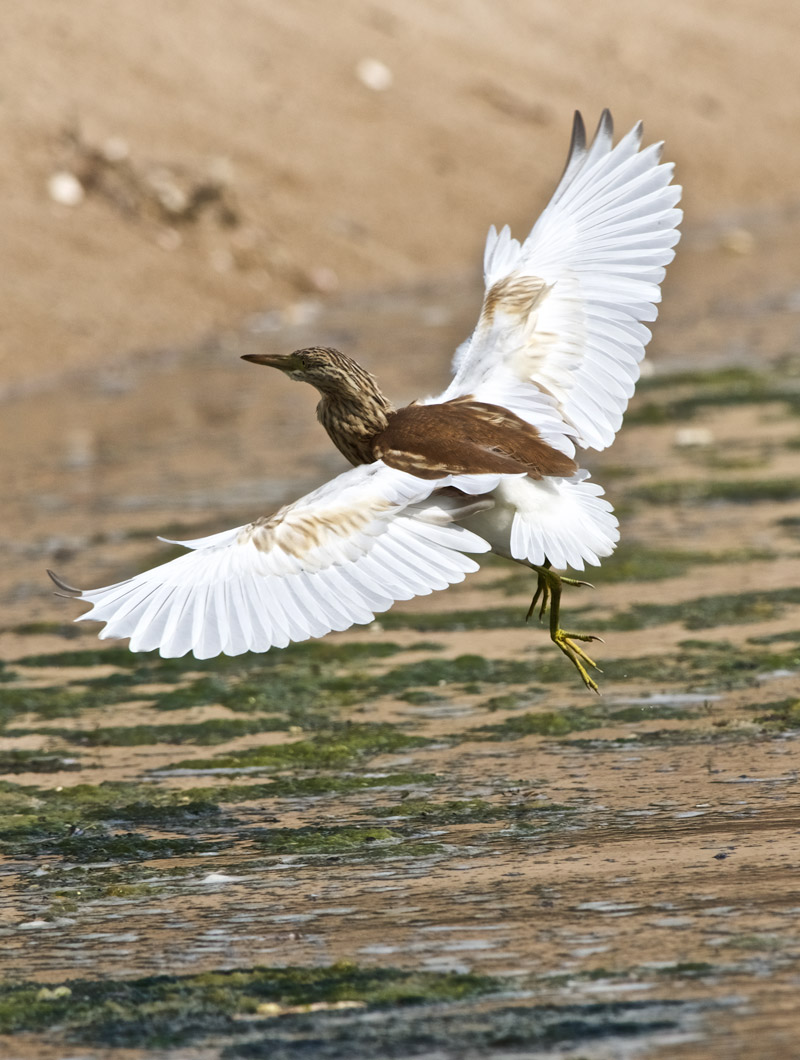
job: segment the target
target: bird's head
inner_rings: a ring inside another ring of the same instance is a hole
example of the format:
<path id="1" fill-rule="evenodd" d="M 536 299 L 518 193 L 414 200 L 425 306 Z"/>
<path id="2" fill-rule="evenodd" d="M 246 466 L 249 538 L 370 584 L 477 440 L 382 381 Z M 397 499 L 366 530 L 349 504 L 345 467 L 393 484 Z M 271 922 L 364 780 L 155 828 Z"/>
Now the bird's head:
<path id="1" fill-rule="evenodd" d="M 276 368 L 294 380 L 306 382 L 314 386 L 323 394 L 339 394 L 362 388 L 367 380 L 374 383 L 371 376 L 356 362 L 336 349 L 329 347 L 311 347 L 286 354 L 264 353 L 242 355 L 244 360 Z"/>

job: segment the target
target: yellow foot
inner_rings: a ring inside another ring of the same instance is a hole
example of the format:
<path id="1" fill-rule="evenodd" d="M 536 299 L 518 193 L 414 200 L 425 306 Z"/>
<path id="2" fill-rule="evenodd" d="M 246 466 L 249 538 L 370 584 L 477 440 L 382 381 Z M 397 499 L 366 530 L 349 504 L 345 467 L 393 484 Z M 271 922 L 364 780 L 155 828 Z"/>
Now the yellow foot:
<path id="1" fill-rule="evenodd" d="M 583 650 L 577 642 L 602 642 L 602 638 L 588 634 L 569 632 L 561 628 L 559 623 L 561 594 L 563 585 L 592 587 L 591 583 L 561 576 L 550 568 L 549 562 L 540 567 L 534 567 L 538 576 L 537 587 L 525 620 L 530 619 L 540 599 L 539 617 L 541 621 L 549 608 L 550 615 L 549 623 L 551 639 L 570 660 L 578 671 L 585 686 L 599 695 L 598 683 L 589 675 L 588 667 L 602 672 L 599 666 Z"/>
<path id="2" fill-rule="evenodd" d="M 549 606 L 551 597 L 551 582 L 556 578 L 558 583 L 558 595 L 560 599 L 560 586 L 564 584 L 576 587 L 582 587 L 595 588 L 593 584 L 587 581 L 574 579 L 559 575 L 547 568 L 546 574 L 539 570 L 537 589 L 533 597 L 526 616 L 526 621 L 530 620 L 535 610 L 537 603 L 541 597 L 541 603 L 539 611 L 539 620 L 543 620 Z"/>
<path id="3" fill-rule="evenodd" d="M 601 669 L 595 661 L 587 655 L 576 641 L 590 642 L 594 641 L 603 643 L 602 638 L 592 635 L 569 632 L 557 627 L 551 634 L 551 639 L 570 660 L 578 671 L 586 687 L 599 695 L 599 688 L 597 682 L 592 678 L 587 669 L 587 665 L 602 674 Z"/>

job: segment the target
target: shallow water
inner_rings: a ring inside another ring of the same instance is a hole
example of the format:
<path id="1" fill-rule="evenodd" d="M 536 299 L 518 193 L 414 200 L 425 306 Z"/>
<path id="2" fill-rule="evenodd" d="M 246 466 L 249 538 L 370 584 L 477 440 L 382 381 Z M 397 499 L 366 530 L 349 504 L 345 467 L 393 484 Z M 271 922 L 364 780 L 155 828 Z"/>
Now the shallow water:
<path id="1" fill-rule="evenodd" d="M 77 584 L 104 584 L 166 554 L 152 535 L 182 536 L 233 525 L 310 487 L 340 467 L 313 418 L 313 394 L 236 361 L 256 344 L 337 343 L 370 362 L 390 392 L 407 400 L 435 389 L 444 374 L 443 353 L 468 332 L 475 288 L 456 283 L 268 315 L 199 349 L 152 353 L 111 372 L 8 398 L 0 432 L 17 459 L 3 468 L 9 526 L 0 580 L 5 611 L 0 692 L 2 720 L 0 967 L 8 985 L 0 995 L 4 1056 L 407 1056 L 742 1057 L 792 1054 L 797 1037 L 799 816 L 797 736 L 800 725 L 800 526 L 798 321 L 789 284 L 774 267 L 794 237 L 765 223 L 754 245 L 773 271 L 732 309 L 718 285 L 759 273 L 758 260 L 729 260 L 707 240 L 688 245 L 652 359 L 661 370 L 644 381 L 616 446 L 588 462 L 620 510 L 624 545 L 584 588 L 564 597 L 567 620 L 606 638 L 597 648 L 602 698 L 587 693 L 535 623 L 523 623 L 532 587 L 524 573 L 495 561 L 460 587 L 397 607 L 373 626 L 269 655 L 203 663 L 136 657 L 68 622 L 76 608 L 49 595 L 40 572 L 49 565 Z"/>

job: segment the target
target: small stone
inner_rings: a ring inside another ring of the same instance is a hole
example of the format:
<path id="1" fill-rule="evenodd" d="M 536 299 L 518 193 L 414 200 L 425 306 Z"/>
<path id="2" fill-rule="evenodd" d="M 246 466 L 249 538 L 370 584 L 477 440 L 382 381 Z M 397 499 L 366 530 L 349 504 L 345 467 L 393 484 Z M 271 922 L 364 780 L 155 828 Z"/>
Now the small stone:
<path id="1" fill-rule="evenodd" d="M 313 323 L 320 313 L 322 308 L 321 303 L 317 301 L 309 299 L 292 303 L 283 309 L 284 322 L 291 326 L 303 326 Z"/>
<path id="2" fill-rule="evenodd" d="M 37 992 L 36 1001 L 58 1000 L 66 998 L 71 996 L 72 992 L 70 988 L 62 985 L 54 988 L 43 987 Z"/>
<path id="3" fill-rule="evenodd" d="M 188 197 L 185 191 L 172 182 L 164 180 L 154 184 L 154 190 L 159 203 L 167 213 L 178 216 L 186 212 L 188 205 Z"/>
<path id="4" fill-rule="evenodd" d="M 72 207 L 79 205 L 85 199 L 85 191 L 79 179 L 73 173 L 62 171 L 52 175 L 48 182 L 48 192 L 52 200 L 60 205 Z"/>
<path id="5" fill-rule="evenodd" d="M 734 227 L 724 231 L 720 237 L 720 244 L 721 248 L 729 253 L 739 255 L 746 255 L 752 253 L 755 248 L 755 237 L 749 230 L 739 227 Z"/>
<path id="6" fill-rule="evenodd" d="M 256 1008 L 256 1013 L 261 1016 L 269 1017 L 281 1015 L 284 1010 L 282 1006 L 275 1002 L 261 1002 Z"/>
<path id="7" fill-rule="evenodd" d="M 363 85 L 373 91 L 380 92 L 388 90 L 393 82 L 393 74 L 389 67 L 379 60 L 372 58 L 363 58 L 357 64 L 355 69 L 356 75 Z"/>
<path id="8" fill-rule="evenodd" d="M 714 440 L 713 432 L 710 429 L 702 427 L 688 427 L 677 430 L 675 434 L 675 445 L 680 448 L 706 447 L 712 444 Z"/>

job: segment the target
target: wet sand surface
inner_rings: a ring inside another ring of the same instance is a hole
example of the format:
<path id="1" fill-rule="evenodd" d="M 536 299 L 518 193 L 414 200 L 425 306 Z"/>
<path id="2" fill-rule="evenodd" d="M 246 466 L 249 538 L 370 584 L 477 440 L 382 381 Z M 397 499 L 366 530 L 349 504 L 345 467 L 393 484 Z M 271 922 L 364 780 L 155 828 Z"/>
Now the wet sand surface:
<path id="1" fill-rule="evenodd" d="M 586 461 L 619 510 L 623 536 L 618 554 L 564 599 L 566 623 L 600 635 L 601 697 L 587 692 L 536 622 L 523 621 L 533 587 L 524 570 L 496 561 L 452 590 L 399 605 L 371 626 L 267 655 L 205 662 L 136 656 L 71 622 L 77 606 L 52 597 L 42 577 L 46 565 L 78 585 L 105 584 L 174 554 L 153 535 L 196 537 L 266 512 L 342 469 L 313 415 L 313 392 L 237 360 L 240 353 L 332 342 L 366 362 L 398 401 L 430 393 L 445 381 L 449 351 L 469 332 L 480 298 L 470 279 L 290 304 L 197 346 L 159 351 L 17 391 L 4 403 L 0 432 L 5 523 L 1 564 L 2 846 L 0 1053 L 19 1058 L 396 1056 L 736 1058 L 797 1055 L 798 934 L 800 661 L 800 287 L 790 265 L 800 233 L 796 211 L 741 214 L 732 251 L 729 219 L 697 230 L 682 243 L 644 378 L 615 447 Z"/>

